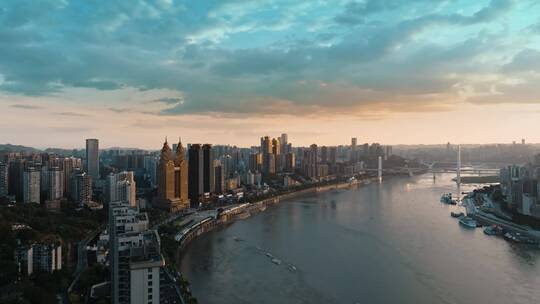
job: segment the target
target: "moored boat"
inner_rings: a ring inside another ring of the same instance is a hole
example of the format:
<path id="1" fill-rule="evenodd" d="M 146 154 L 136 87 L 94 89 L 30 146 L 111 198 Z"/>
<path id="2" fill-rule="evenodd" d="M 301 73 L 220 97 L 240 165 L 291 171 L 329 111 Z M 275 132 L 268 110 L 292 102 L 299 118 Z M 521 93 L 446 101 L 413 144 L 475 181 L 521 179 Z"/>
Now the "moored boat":
<path id="1" fill-rule="evenodd" d="M 492 225 L 488 227 L 487 227 L 483 230 L 486 235 L 502 235 L 504 234 L 504 230 L 501 226 L 497 225 Z"/>
<path id="2" fill-rule="evenodd" d="M 518 232 L 508 232 L 504 234 L 504 238 L 508 240 L 513 242 L 527 244 L 534 245 L 538 244 L 538 241 L 525 235 Z"/>
<path id="3" fill-rule="evenodd" d="M 452 217 L 456 218 L 460 218 L 465 216 L 466 215 L 462 212 L 456 212 L 452 211 L 451 214 Z"/>
<path id="4" fill-rule="evenodd" d="M 477 221 L 469 217 L 465 216 L 466 217 L 462 217 L 459 221 L 459 223 L 463 226 L 467 228 L 476 228 L 477 226 Z"/>
<path id="5" fill-rule="evenodd" d="M 452 197 L 452 193 L 446 193 L 442 195 L 440 201 L 441 202 L 446 204 L 455 205 L 457 204 L 457 201 Z"/>

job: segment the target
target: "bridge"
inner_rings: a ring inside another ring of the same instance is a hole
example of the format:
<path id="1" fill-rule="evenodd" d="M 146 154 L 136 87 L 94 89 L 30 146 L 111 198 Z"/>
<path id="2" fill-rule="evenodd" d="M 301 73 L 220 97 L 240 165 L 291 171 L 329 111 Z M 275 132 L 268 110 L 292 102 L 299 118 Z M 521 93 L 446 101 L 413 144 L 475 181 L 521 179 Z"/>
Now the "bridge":
<path id="1" fill-rule="evenodd" d="M 496 168 L 482 168 L 488 164 L 486 163 L 479 164 L 480 167 L 476 167 L 470 166 L 462 167 L 461 156 L 461 148 L 458 144 L 457 159 L 456 163 L 450 162 L 434 162 L 430 164 L 426 163 L 422 163 L 427 167 L 416 168 L 407 166 L 395 168 L 383 169 L 383 161 L 380 155 L 378 159 L 378 169 L 365 169 L 366 172 L 377 172 L 379 181 L 382 181 L 383 173 L 406 174 L 412 176 L 416 173 L 432 173 L 435 180 L 437 173 L 451 173 L 455 172 L 456 176 L 455 180 L 457 184 L 458 200 L 460 199 L 461 191 L 460 191 L 462 180 L 462 173 L 468 174 L 468 176 L 463 177 L 469 180 L 474 176 L 479 177 L 490 177 L 497 179 L 500 173 L 500 169 Z M 436 164 L 440 165 L 446 163 L 449 167 L 435 167 Z M 501 163 L 495 163 L 500 166 L 504 164 Z"/>
<path id="2" fill-rule="evenodd" d="M 387 169 L 383 168 L 383 160 L 380 155 L 378 159 L 378 168 L 363 169 L 367 172 L 377 172 L 380 179 L 384 172 L 390 173 L 403 172 L 412 175 L 416 172 L 429 173 L 451 173 L 455 172 L 457 174 L 458 180 L 461 173 L 468 173 L 478 175 L 484 175 L 488 174 L 499 175 L 500 171 L 500 168 L 486 168 L 485 166 L 492 164 L 503 167 L 504 163 L 480 163 L 473 165 L 472 163 L 463 167 L 461 160 L 461 147 L 458 146 L 456 162 L 431 162 L 433 163 L 420 162 L 426 167 L 410 167 L 406 165 L 403 167 L 395 167 Z"/>

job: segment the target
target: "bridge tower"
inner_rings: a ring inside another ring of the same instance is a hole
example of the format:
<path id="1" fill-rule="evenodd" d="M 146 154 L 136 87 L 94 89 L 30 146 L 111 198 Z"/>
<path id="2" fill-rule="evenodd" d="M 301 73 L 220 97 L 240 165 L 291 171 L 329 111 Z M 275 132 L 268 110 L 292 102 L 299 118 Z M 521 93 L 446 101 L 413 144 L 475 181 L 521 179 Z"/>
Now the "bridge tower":
<path id="1" fill-rule="evenodd" d="M 380 183 L 382 180 L 382 158 L 380 155 L 378 158 L 378 179 Z"/>
<path id="2" fill-rule="evenodd" d="M 460 201 L 461 192 L 460 188 L 461 184 L 461 149 L 460 145 L 458 145 L 457 154 L 457 168 L 456 172 L 457 176 L 456 175 L 457 189 L 458 193 L 457 194 L 457 200 Z"/>

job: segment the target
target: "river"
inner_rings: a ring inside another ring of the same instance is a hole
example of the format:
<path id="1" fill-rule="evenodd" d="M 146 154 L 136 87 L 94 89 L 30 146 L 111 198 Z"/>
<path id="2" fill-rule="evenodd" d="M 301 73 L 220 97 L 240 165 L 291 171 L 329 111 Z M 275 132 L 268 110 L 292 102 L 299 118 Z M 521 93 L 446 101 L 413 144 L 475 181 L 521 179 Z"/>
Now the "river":
<path id="1" fill-rule="evenodd" d="M 458 207 L 441 204 L 439 200 L 441 193 L 455 191 L 456 186 L 450 174 L 437 175 L 436 179 L 428 174 L 411 178 L 390 178 L 381 183 L 375 183 L 350 190 L 336 190 L 286 201 L 261 213 L 201 236 L 190 244 L 180 263 L 181 271 L 192 284 L 191 290 L 201 303 L 407 303 L 540 303 L 540 250 L 521 245 L 512 244 L 501 238 L 483 235 L 482 229 L 470 230 L 463 228 L 448 214 Z M 472 186 L 462 186 L 464 192 Z"/>

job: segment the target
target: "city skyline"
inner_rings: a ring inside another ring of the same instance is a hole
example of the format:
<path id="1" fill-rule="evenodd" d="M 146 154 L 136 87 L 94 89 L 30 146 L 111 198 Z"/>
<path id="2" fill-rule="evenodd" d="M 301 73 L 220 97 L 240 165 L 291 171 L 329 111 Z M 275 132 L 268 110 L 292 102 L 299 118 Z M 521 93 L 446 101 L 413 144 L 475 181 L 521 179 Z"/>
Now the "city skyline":
<path id="1" fill-rule="evenodd" d="M 258 144 L 252 139 L 263 133 L 276 134 L 285 132 L 296 138 L 297 145 L 307 146 L 314 142 L 327 145 L 343 143 L 356 136 L 362 142 L 379 142 L 388 144 L 483 143 L 508 143 L 514 141 L 540 142 L 536 124 L 540 114 L 538 79 L 540 55 L 540 4 L 533 1 L 345 1 L 295 3 L 286 1 L 240 3 L 223 1 L 197 2 L 167 1 L 135 1 L 129 8 L 111 0 L 89 7 L 80 2 L 48 1 L 40 3 L 6 2 L 2 3 L 0 63 L 0 142 L 42 147 L 81 147 L 78 138 L 101 138 L 104 147 L 158 148 L 165 135 L 181 134 L 187 141 L 249 146 Z"/>

